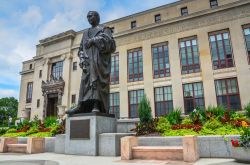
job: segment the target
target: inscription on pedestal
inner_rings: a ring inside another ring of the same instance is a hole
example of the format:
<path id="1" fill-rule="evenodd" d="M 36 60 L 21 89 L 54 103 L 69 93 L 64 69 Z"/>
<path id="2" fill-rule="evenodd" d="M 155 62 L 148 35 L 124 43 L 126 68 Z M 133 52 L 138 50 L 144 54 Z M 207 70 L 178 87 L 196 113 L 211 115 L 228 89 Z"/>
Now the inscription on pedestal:
<path id="1" fill-rule="evenodd" d="M 71 120 L 70 123 L 70 139 L 72 140 L 89 139 L 90 139 L 90 120 L 88 119 L 86 120 Z"/>

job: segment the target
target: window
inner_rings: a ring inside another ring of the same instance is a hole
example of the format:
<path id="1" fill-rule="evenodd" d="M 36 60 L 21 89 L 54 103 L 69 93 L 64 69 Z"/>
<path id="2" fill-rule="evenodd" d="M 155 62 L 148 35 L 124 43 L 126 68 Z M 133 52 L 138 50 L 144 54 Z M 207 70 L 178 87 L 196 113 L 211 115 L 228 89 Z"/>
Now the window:
<path id="1" fill-rule="evenodd" d="M 173 103 L 172 92 L 172 88 L 171 86 L 167 86 L 165 87 L 159 87 L 155 88 L 154 92 L 155 96 L 155 114 L 157 117 L 165 115 L 173 111 Z"/>
<path id="2" fill-rule="evenodd" d="M 60 77 L 62 77 L 63 67 L 63 62 L 61 61 L 59 62 L 53 63 L 52 66 L 52 75 L 54 79 L 59 80 Z"/>
<path id="3" fill-rule="evenodd" d="M 157 23 L 161 21 L 161 16 L 162 15 L 158 14 L 156 15 L 155 16 L 155 22 Z"/>
<path id="4" fill-rule="evenodd" d="M 231 79 L 227 79 L 215 80 L 216 92 L 217 97 L 217 101 L 218 105 L 222 105 L 223 106 L 227 109 L 233 110 L 237 110 L 241 109 L 240 97 L 238 87 L 237 78 L 229 78 Z"/>
<path id="5" fill-rule="evenodd" d="M 217 7 L 218 5 L 218 4 L 217 0 L 210 0 L 210 7 L 213 8 Z"/>
<path id="6" fill-rule="evenodd" d="M 111 57 L 111 67 L 110 80 L 110 84 L 118 84 L 119 82 L 119 55 L 118 53 L 112 56 Z"/>
<path id="7" fill-rule="evenodd" d="M 142 90 L 139 90 L 129 91 L 129 118 L 138 118 L 138 106 L 140 102 L 143 97 L 144 93 L 144 92 L 143 88 Z"/>
<path id="8" fill-rule="evenodd" d="M 113 27 L 110 28 L 112 34 L 113 33 L 114 33 L 115 28 Z"/>
<path id="9" fill-rule="evenodd" d="M 153 70 L 154 78 L 157 78 L 166 77 L 170 76 L 170 72 L 169 55 L 168 47 L 167 43 L 160 43 L 162 44 L 157 44 L 152 46 L 152 50 L 153 66 Z"/>
<path id="10" fill-rule="evenodd" d="M 71 104 L 75 104 L 76 102 L 76 95 L 74 94 L 75 95 L 71 95 Z"/>
<path id="11" fill-rule="evenodd" d="M 205 107 L 204 97 L 203 90 L 203 86 L 202 82 L 196 82 L 198 83 L 193 83 L 185 84 L 183 85 L 184 99 L 185 113 L 188 114 L 194 110 L 197 107 L 204 109 Z"/>
<path id="12" fill-rule="evenodd" d="M 182 74 L 187 74 L 191 73 L 200 72 L 199 55 L 198 47 L 197 42 L 197 38 L 195 37 L 193 37 L 191 38 L 180 39 L 179 42 L 180 52 L 180 56 L 181 64 Z"/>
<path id="13" fill-rule="evenodd" d="M 77 62 L 73 62 L 73 71 L 77 70 Z"/>
<path id="14" fill-rule="evenodd" d="M 128 81 L 131 82 L 135 81 L 139 81 L 143 80 L 143 66 L 142 51 L 140 47 L 139 49 L 135 49 L 128 51 Z"/>
<path id="15" fill-rule="evenodd" d="M 224 68 L 233 67 L 234 65 L 233 55 L 231 46 L 229 33 L 228 29 L 223 31 L 211 33 L 209 34 L 210 42 L 210 46 L 212 57 L 213 68 L 215 69 L 219 69 Z"/>
<path id="16" fill-rule="evenodd" d="M 29 67 L 30 71 L 32 68 L 32 64 L 30 64 Z"/>
<path id="17" fill-rule="evenodd" d="M 42 70 L 39 70 L 39 78 L 42 78 Z"/>
<path id="18" fill-rule="evenodd" d="M 181 16 L 184 16 L 188 15 L 188 8 L 187 7 L 183 7 L 182 9 L 181 7 Z"/>
<path id="19" fill-rule="evenodd" d="M 111 114 L 115 114 L 115 117 L 118 118 L 120 117 L 120 103 L 119 92 L 115 93 L 110 93 L 109 98 L 109 113 Z"/>
<path id="20" fill-rule="evenodd" d="M 132 21 L 131 24 L 131 29 L 137 28 L 136 27 L 136 21 Z"/>
<path id="21" fill-rule="evenodd" d="M 40 106 L 40 99 L 37 99 L 37 108 L 41 107 Z"/>
<path id="22" fill-rule="evenodd" d="M 250 63 L 250 25 L 246 26 L 244 26 L 244 33 L 247 50 L 248 58 L 249 65 Z"/>
<path id="23" fill-rule="evenodd" d="M 26 99 L 26 103 L 31 103 L 32 99 L 32 94 L 33 86 L 33 82 L 28 82 L 27 87 Z"/>

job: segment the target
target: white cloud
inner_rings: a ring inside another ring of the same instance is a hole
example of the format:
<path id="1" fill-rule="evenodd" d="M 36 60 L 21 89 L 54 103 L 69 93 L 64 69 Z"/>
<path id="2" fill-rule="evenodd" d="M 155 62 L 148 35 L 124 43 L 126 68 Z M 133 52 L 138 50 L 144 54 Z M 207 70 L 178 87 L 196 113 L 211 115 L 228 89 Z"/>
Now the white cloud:
<path id="1" fill-rule="evenodd" d="M 18 92 L 14 90 L 10 89 L 0 89 L 0 98 L 7 97 L 13 97 L 18 98 L 19 96 L 18 97 Z"/>
<path id="2" fill-rule="evenodd" d="M 40 24 L 42 20 L 42 16 L 40 7 L 36 6 L 29 6 L 26 12 L 22 14 L 21 14 L 20 18 L 22 25 L 30 28 L 32 27 L 35 28 Z"/>
<path id="3" fill-rule="evenodd" d="M 52 0 L 54 1 L 50 1 L 50 5 L 54 6 L 57 9 L 58 5 L 63 6 L 63 10 L 58 12 L 54 15 L 52 19 L 48 20 L 44 25 L 40 27 L 39 32 L 39 39 L 43 39 L 43 38 L 63 32 L 67 30 L 73 29 L 76 30 L 81 30 L 88 25 L 87 20 L 85 14 L 90 10 L 97 10 L 97 11 L 101 9 L 101 7 L 105 5 L 105 1 L 103 0 L 91 0 L 91 4 L 88 0 L 74 0 L 74 3 L 68 0 Z"/>

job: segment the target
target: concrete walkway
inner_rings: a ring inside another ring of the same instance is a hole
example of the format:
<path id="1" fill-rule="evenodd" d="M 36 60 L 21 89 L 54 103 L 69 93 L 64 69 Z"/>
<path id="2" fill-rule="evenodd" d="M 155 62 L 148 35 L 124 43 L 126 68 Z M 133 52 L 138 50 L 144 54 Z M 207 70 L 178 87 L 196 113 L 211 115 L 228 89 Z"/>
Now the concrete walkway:
<path id="1" fill-rule="evenodd" d="M 99 157 L 101 156 L 95 157 L 84 156 L 68 155 L 50 153 L 36 154 L 31 155 L 17 154 L 13 154 L 9 153 L 7 154 L 0 154 L 0 165 L 191 165 L 193 164 L 192 163 L 188 163 L 175 161 L 168 161 L 146 160 L 140 160 L 122 161 L 121 162 L 120 157 Z M 230 159 L 200 159 L 199 161 L 194 164 L 193 165 L 246 165 L 244 164 L 234 162 L 234 160 Z"/>

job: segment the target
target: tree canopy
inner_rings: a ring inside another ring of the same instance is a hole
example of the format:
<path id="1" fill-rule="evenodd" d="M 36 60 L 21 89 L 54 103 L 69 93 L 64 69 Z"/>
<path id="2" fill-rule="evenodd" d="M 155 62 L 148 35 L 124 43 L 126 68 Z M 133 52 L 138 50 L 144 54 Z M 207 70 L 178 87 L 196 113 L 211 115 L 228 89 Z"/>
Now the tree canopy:
<path id="1" fill-rule="evenodd" d="M 6 125 L 7 122 L 8 124 L 8 120 L 9 116 L 13 119 L 15 119 L 17 116 L 18 104 L 18 100 L 13 97 L 4 97 L 6 98 L 1 98 L 0 101 L 0 125 Z"/>

